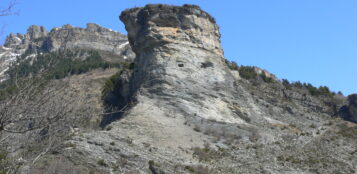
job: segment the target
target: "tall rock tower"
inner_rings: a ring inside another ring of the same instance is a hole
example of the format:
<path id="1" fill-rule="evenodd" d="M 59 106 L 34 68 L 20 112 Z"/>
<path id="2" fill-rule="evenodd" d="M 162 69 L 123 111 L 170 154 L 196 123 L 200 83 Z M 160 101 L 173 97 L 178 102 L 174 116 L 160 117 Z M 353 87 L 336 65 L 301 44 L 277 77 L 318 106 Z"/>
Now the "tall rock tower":
<path id="1" fill-rule="evenodd" d="M 219 29 L 213 17 L 196 6 L 192 5 L 177 6 L 155 5 L 148 5 L 142 8 L 134 8 L 122 12 L 120 18 L 125 24 L 130 44 L 136 54 L 135 67 L 131 87 L 137 95 L 139 102 L 148 100 L 140 100 L 140 98 L 147 98 L 155 100 L 155 107 L 161 110 L 167 109 L 164 114 L 172 116 L 180 115 L 187 118 L 193 116 L 196 118 L 231 123 L 243 123 L 244 121 L 235 116 L 230 108 L 234 105 L 233 99 L 239 96 L 240 89 L 235 84 L 235 79 L 226 65 L 221 46 Z"/>

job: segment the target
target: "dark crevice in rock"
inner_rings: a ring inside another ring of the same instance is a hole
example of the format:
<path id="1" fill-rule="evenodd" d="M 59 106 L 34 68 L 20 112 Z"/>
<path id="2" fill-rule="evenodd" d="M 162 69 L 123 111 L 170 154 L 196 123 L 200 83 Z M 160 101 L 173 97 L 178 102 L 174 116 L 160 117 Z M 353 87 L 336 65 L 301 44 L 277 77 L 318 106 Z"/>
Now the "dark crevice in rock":
<path id="1" fill-rule="evenodd" d="M 212 67 L 214 66 L 212 62 L 207 61 L 202 63 L 201 64 L 201 68 L 205 68 Z"/>

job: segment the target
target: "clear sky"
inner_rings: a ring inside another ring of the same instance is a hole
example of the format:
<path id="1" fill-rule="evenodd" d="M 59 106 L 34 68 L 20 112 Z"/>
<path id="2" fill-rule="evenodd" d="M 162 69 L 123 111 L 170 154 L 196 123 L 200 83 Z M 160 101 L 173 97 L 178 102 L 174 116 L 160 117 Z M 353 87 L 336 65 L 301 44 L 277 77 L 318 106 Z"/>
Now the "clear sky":
<path id="1" fill-rule="evenodd" d="M 117 19 L 121 11 L 127 8 L 142 6 L 148 3 L 162 3 L 180 5 L 187 3 L 196 4 L 216 18 L 221 30 L 223 47 L 227 59 L 235 61 L 241 65 L 254 65 L 270 71 L 279 78 L 285 78 L 291 81 L 299 81 L 311 83 L 316 86 L 325 85 L 336 91 L 342 91 L 345 95 L 357 92 L 357 0 L 351 0 L 228 0 L 151 0 L 54 0 L 18 0 L 17 10 L 19 10 L 19 15 L 14 16 L 0 17 L 0 24 L 5 25 L 4 32 L 1 36 L 1 41 L 9 32 L 20 33 L 25 33 L 28 26 L 33 24 L 45 26 L 49 30 L 54 27 L 58 27 L 64 24 L 70 24 L 74 26 L 85 27 L 86 23 L 93 22 L 126 34 L 123 24 Z M 1 0 L 0 6 L 4 6 L 7 0 Z"/>

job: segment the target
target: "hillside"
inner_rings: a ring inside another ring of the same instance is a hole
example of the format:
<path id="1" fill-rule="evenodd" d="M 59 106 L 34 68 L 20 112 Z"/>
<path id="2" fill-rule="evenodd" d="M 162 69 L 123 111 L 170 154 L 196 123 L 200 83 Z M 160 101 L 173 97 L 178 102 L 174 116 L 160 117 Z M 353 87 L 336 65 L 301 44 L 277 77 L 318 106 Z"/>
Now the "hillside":
<path id="1" fill-rule="evenodd" d="M 101 27 L 95 24 L 89 24 L 85 29 L 72 27 L 68 25 L 47 32 L 43 27 L 31 26 L 26 34 L 10 34 L 0 52 L 1 87 L 2 91 L 0 121 L 2 116 L 14 114 L 14 118 L 7 118 L 12 122 L 0 128 L 0 143 L 4 144 L 0 158 L 0 165 L 3 171 L 13 173 L 195 173 L 356 173 L 357 155 L 356 95 L 345 96 L 332 92 L 326 87 L 315 87 L 310 84 L 277 79 L 274 75 L 258 67 L 240 66 L 224 58 L 219 29 L 213 17 L 196 5 L 172 6 L 158 4 L 128 9 L 121 13 L 120 19 L 125 25 L 128 36 Z M 23 94 L 29 81 L 36 87 L 29 97 Z M 7 105 L 14 98 L 21 98 L 13 105 Z M 29 130 L 24 133 L 13 133 L 20 130 Z M 36 101 L 45 101 L 40 107 Z"/>

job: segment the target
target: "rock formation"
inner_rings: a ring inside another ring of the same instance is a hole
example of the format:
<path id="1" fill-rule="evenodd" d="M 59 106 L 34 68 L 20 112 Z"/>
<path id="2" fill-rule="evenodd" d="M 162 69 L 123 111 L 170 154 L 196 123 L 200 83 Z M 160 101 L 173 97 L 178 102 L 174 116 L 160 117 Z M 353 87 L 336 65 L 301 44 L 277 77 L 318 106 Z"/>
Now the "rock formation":
<path id="1" fill-rule="evenodd" d="M 106 57 L 114 57 L 118 56 L 122 58 L 131 61 L 135 56 L 130 47 L 126 36 L 112 30 L 104 28 L 94 23 L 88 23 L 86 28 L 73 27 L 69 25 L 65 25 L 62 27 L 53 29 L 49 32 L 42 26 L 33 25 L 29 27 L 26 34 L 10 34 L 6 39 L 4 45 L 0 49 L 0 81 L 5 79 L 5 72 L 10 64 L 16 60 L 21 55 L 27 52 L 28 56 L 33 56 L 39 53 L 43 53 L 55 51 L 62 49 L 91 49 L 99 51 Z"/>
<path id="2" fill-rule="evenodd" d="M 39 26 L 33 25 L 29 27 L 27 31 L 27 34 L 30 40 L 33 40 L 45 37 L 47 36 L 48 32 L 43 26 Z"/>
<path id="3" fill-rule="evenodd" d="M 88 23 L 86 28 L 81 28 L 73 27 L 70 25 L 65 25 L 61 28 L 55 28 L 49 33 L 49 37 L 46 41 L 47 46 L 49 50 L 68 49 L 76 48 L 89 49 L 94 49 L 103 51 L 111 53 L 115 55 L 122 55 L 126 58 L 133 58 L 134 55 L 132 54 L 125 35 L 119 33 L 109 29 L 104 28 L 96 24 L 92 23 Z"/>
<path id="4" fill-rule="evenodd" d="M 102 120 L 95 120 L 102 129 L 88 129 L 78 126 L 60 145 L 44 154 L 39 152 L 42 156 L 35 163 L 31 161 L 24 162 L 20 169 L 26 173 L 50 173 L 50 171 L 77 171 L 74 173 L 354 173 L 357 153 L 355 145 L 357 141 L 355 124 L 335 118 L 339 108 L 347 102 L 343 95 L 311 93 L 312 86 L 282 82 L 269 72 L 256 67 L 247 68 L 246 73 L 253 73 L 253 78 L 249 79 L 239 72 L 241 67 L 225 59 L 221 45 L 219 29 L 213 17 L 195 5 L 172 6 L 158 4 L 124 10 L 120 16 L 128 32 L 128 44 L 124 36 L 90 23 L 85 30 L 67 25 L 47 33 L 42 27 L 33 27 L 27 35 L 10 35 L 7 40 L 7 47 L 1 47 L 5 51 L 12 47 L 25 48 L 29 50 L 46 50 L 51 51 L 60 49 L 91 48 L 119 55 L 127 55 L 122 52 L 130 45 L 136 56 L 129 68 L 124 68 L 109 79 L 112 85 L 112 90 L 105 99 L 105 106 L 98 104 L 99 88 L 102 81 L 98 80 L 104 74 L 82 74 L 74 78 L 74 87 L 84 86 L 81 92 L 87 101 L 96 101 L 95 108 L 110 111 L 104 114 L 96 112 L 92 115 L 103 115 Z M 356 114 L 356 97 L 352 96 L 345 112 Z M 98 91 L 87 91 L 88 86 Z M 85 82 L 90 76 L 92 81 Z M 105 77 L 111 76 L 105 72 Z"/>
<path id="5" fill-rule="evenodd" d="M 231 101 L 233 96 L 238 97 L 239 95 L 235 85 L 235 79 L 226 65 L 220 42 L 220 35 L 217 24 L 211 16 L 196 6 L 185 5 L 184 7 L 173 6 L 148 5 L 143 8 L 132 9 L 125 11 L 121 14 L 120 18 L 125 24 L 128 34 L 129 42 L 137 56 L 135 62 L 135 68 L 132 81 L 132 90 L 140 90 L 139 98 L 144 95 L 157 100 L 158 104 L 162 102 L 162 106 L 157 105 L 157 107 L 170 106 L 166 109 L 180 110 L 181 116 L 193 116 L 211 120 L 232 123 L 243 123 L 243 121 L 234 115 L 230 108 L 233 104 Z M 164 113 L 166 116 L 170 113 Z"/>

